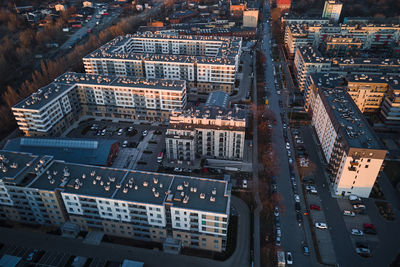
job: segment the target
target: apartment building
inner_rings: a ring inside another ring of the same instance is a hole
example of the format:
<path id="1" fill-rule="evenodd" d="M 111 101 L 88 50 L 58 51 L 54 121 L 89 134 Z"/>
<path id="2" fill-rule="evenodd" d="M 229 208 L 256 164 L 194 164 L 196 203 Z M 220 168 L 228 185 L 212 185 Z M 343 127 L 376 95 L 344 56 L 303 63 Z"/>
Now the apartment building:
<path id="1" fill-rule="evenodd" d="M 340 25 L 324 24 L 292 23 L 285 26 L 285 46 L 290 56 L 294 56 L 297 48 L 303 46 L 311 46 L 314 48 L 320 47 L 329 36 L 345 38 L 349 38 L 362 43 L 361 48 L 362 51 L 374 50 L 383 51 L 390 51 L 394 48 L 397 48 L 400 40 L 400 25 L 384 25 L 372 24 L 362 25 L 354 24 L 356 25 L 338 24 Z M 342 46 L 337 46 L 335 47 L 339 48 Z"/>
<path id="2" fill-rule="evenodd" d="M 342 57 L 327 57 L 322 55 L 318 50 L 311 47 L 298 47 L 294 60 L 294 73 L 297 80 L 300 91 L 305 91 L 305 84 L 307 77 L 314 73 L 328 73 L 339 74 L 344 76 L 350 74 L 358 74 L 388 76 L 392 75 L 396 76 L 400 74 L 400 60 L 394 58 L 388 59 L 372 58 Z"/>
<path id="3" fill-rule="evenodd" d="M 336 0 L 326 0 L 324 6 L 323 12 L 322 14 L 322 18 L 326 18 L 330 20 L 335 23 L 339 21 L 340 16 L 343 4 L 340 1 Z"/>
<path id="4" fill-rule="evenodd" d="M 0 167 L 2 171 L 0 173 L 0 219 L 18 222 L 27 223 L 49 225 L 60 225 L 67 221 L 63 207 L 60 203 L 60 197 L 57 190 L 48 190 L 45 188 L 40 189 L 30 187 L 36 175 L 40 175 L 52 160 L 51 156 L 36 156 L 28 153 L 4 151 L 0 151 Z"/>
<path id="5" fill-rule="evenodd" d="M 343 196 L 354 194 L 361 197 L 368 198 L 377 177 L 382 168 L 387 151 L 383 149 L 376 136 L 350 96 L 345 88 L 332 86 L 331 83 L 325 84 L 323 84 L 317 87 L 313 88 L 310 98 L 310 107 L 312 111 L 312 124 L 315 130 L 320 143 L 326 161 L 329 165 L 329 169 L 331 174 L 331 181 L 335 194 Z"/>
<path id="6" fill-rule="evenodd" d="M 1 168 L 0 191 L 0 219 L 60 226 L 63 222 L 67 221 L 79 226 L 81 230 L 100 230 L 109 235 L 140 240 L 164 243 L 172 239 L 180 247 L 188 247 L 219 252 L 225 251 L 230 208 L 230 187 L 226 181 L 127 170 L 68 163 L 45 156 L 40 157 L 30 154 L 0 151 Z"/>
<path id="7" fill-rule="evenodd" d="M 188 87 L 193 93 L 207 93 L 220 90 L 230 93 L 234 90 L 236 74 L 238 68 L 242 42 L 240 37 L 222 37 L 157 34 L 145 32 L 133 35 L 119 36 L 83 58 L 86 73 L 95 74 L 142 77 L 147 78 L 159 78 L 173 80 L 186 80 Z"/>
<path id="8" fill-rule="evenodd" d="M 254 8 L 250 8 L 252 9 L 247 9 L 243 11 L 243 27 L 251 27 L 256 28 L 258 23 L 258 18 L 259 10 Z"/>
<path id="9" fill-rule="evenodd" d="M 193 161 L 199 158 L 212 158 L 238 160 L 243 158 L 246 121 L 246 112 L 241 109 L 228 109 L 215 106 L 203 106 L 181 111 L 175 111 L 171 114 L 169 127 L 166 134 L 166 152 L 169 160 Z"/>
<path id="10" fill-rule="evenodd" d="M 391 83 L 391 88 L 388 93 L 384 96 L 382 103 L 380 113 L 381 111 L 381 117 L 386 125 L 392 128 L 399 128 L 400 126 L 400 88 L 399 83 L 400 79 L 397 79 L 392 85 Z"/>
<path id="11" fill-rule="evenodd" d="M 60 76 L 52 83 L 40 89 L 24 100 L 13 106 L 12 110 L 20 130 L 28 136 L 58 135 L 70 126 L 81 115 L 122 118 L 126 119 L 139 120 L 162 121 L 169 118 L 171 110 L 186 108 L 186 82 L 181 80 L 152 79 L 84 74 L 68 72 Z"/>

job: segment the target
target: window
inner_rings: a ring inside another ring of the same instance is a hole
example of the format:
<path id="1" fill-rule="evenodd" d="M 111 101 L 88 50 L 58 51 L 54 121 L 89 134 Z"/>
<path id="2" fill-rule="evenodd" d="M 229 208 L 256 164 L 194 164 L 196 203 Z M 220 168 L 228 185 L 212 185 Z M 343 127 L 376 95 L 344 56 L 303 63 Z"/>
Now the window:
<path id="1" fill-rule="evenodd" d="M 368 168 L 369 166 L 370 165 L 365 165 L 365 168 Z"/>

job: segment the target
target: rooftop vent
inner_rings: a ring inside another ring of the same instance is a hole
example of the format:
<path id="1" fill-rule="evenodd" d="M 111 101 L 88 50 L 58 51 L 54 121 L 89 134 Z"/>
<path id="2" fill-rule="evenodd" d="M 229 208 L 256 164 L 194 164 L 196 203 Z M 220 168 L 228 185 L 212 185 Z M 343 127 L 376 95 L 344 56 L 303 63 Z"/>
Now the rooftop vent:
<path id="1" fill-rule="evenodd" d="M 204 193 L 200 193 L 200 199 L 205 199 L 205 194 Z"/>
<path id="2" fill-rule="evenodd" d="M 215 202 L 215 197 L 211 196 L 210 197 L 210 202 Z"/>
<path id="3" fill-rule="evenodd" d="M 125 187 L 123 190 L 123 193 L 127 194 L 126 193 L 128 192 L 128 188 Z"/>
<path id="4" fill-rule="evenodd" d="M 183 186 L 182 185 L 178 185 L 177 188 L 177 190 L 183 190 Z"/>
<path id="5" fill-rule="evenodd" d="M 189 183 L 190 182 L 184 181 L 184 186 L 187 187 L 188 187 Z"/>
<path id="6" fill-rule="evenodd" d="M 153 180 L 153 182 L 154 184 L 158 184 L 158 179 L 154 177 Z"/>
<path id="7" fill-rule="evenodd" d="M 188 203 L 189 197 L 190 196 L 186 195 L 183 200 L 183 203 L 186 204 Z"/>
<path id="8" fill-rule="evenodd" d="M 213 188 L 212 190 L 212 194 L 215 195 L 216 195 L 216 191 L 217 193 L 216 188 Z"/>
<path id="9" fill-rule="evenodd" d="M 143 186 L 146 187 L 148 186 L 148 182 L 147 181 L 143 181 Z"/>
<path id="10" fill-rule="evenodd" d="M 159 192 L 154 192 L 154 197 L 158 198 L 159 196 Z"/>
<path id="11" fill-rule="evenodd" d="M 86 174 L 82 174 L 82 179 L 85 179 L 86 178 Z"/>

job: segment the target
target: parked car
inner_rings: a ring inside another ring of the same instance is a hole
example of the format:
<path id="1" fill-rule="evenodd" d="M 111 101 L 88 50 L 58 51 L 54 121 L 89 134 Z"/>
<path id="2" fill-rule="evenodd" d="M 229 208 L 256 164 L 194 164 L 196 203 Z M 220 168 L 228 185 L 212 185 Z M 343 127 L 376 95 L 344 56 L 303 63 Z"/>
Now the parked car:
<path id="1" fill-rule="evenodd" d="M 292 265 L 293 263 L 293 257 L 291 253 L 292 252 L 287 252 L 286 256 L 286 260 L 288 265 Z"/>
<path id="2" fill-rule="evenodd" d="M 148 132 L 147 130 L 144 130 L 142 134 L 144 137 L 147 136 Z"/>
<path id="3" fill-rule="evenodd" d="M 174 172 L 181 172 L 184 170 L 181 168 L 176 167 L 175 169 L 174 167 Z"/>
<path id="4" fill-rule="evenodd" d="M 126 148 L 128 144 L 128 142 L 129 141 L 125 140 L 122 145 L 123 148 Z"/>
<path id="5" fill-rule="evenodd" d="M 277 227 L 276 232 L 277 237 L 281 237 L 281 230 L 282 229 L 278 228 Z"/>
<path id="6" fill-rule="evenodd" d="M 371 256 L 371 252 L 370 249 L 366 248 L 356 248 L 356 253 L 360 255 L 361 256 L 365 257 L 369 257 Z"/>
<path id="7" fill-rule="evenodd" d="M 373 224 L 367 223 L 364 223 L 363 226 L 364 229 L 374 229 L 377 227 Z"/>
<path id="8" fill-rule="evenodd" d="M 305 245 L 303 245 L 303 254 L 308 256 L 309 255 L 310 255 L 309 247 Z"/>
<path id="9" fill-rule="evenodd" d="M 357 248 L 367 248 L 368 250 L 369 247 L 367 242 L 356 242 L 355 245 Z"/>
<path id="10" fill-rule="evenodd" d="M 274 208 L 274 216 L 277 216 L 275 217 L 279 216 L 279 209 L 276 205 Z"/>
<path id="11" fill-rule="evenodd" d="M 290 150 L 290 146 L 289 142 L 286 142 L 286 149 L 289 150 Z"/>
<path id="12" fill-rule="evenodd" d="M 300 202 L 300 199 L 299 195 L 295 194 L 294 197 L 296 202 Z"/>
<path id="13" fill-rule="evenodd" d="M 349 216 L 354 217 L 355 215 L 355 213 L 351 211 L 347 210 L 344 210 L 343 213 L 344 216 Z"/>
<path id="14" fill-rule="evenodd" d="M 355 229 L 351 229 L 351 234 L 357 236 L 363 236 L 364 234 L 362 230 L 357 229 L 353 228 Z"/>
<path id="15" fill-rule="evenodd" d="M 304 143 L 300 138 L 296 140 L 296 143 L 299 144 L 303 144 Z"/>
<path id="16" fill-rule="evenodd" d="M 280 237 L 276 237 L 276 246 L 281 246 L 281 238 Z"/>
<path id="17" fill-rule="evenodd" d="M 357 210 L 358 209 L 364 209 L 367 207 L 365 205 L 359 204 L 355 204 L 354 206 L 353 204 L 353 209 Z"/>
<path id="18" fill-rule="evenodd" d="M 242 185 L 243 188 L 246 189 L 247 189 L 247 181 L 248 180 L 244 179 Z"/>
<path id="19" fill-rule="evenodd" d="M 361 201 L 361 198 L 357 197 L 359 196 L 353 195 L 349 195 L 349 200 L 352 201 L 357 201 L 355 200 Z"/>
<path id="20" fill-rule="evenodd" d="M 300 211 L 301 209 L 300 202 L 295 202 L 295 209 L 296 211 Z"/>
<path id="21" fill-rule="evenodd" d="M 117 135 L 120 136 L 122 135 L 123 131 L 123 130 L 121 127 L 118 131 Z"/>
<path id="22" fill-rule="evenodd" d="M 376 229 L 371 229 L 367 228 L 362 231 L 366 234 L 372 235 L 376 235 L 377 233 Z"/>
<path id="23" fill-rule="evenodd" d="M 311 204 L 310 207 L 311 210 L 316 210 L 320 211 L 321 209 L 321 207 L 317 205 L 313 204 Z"/>
<path id="24" fill-rule="evenodd" d="M 327 224 L 325 223 L 315 223 L 315 227 L 321 229 L 327 229 Z"/>

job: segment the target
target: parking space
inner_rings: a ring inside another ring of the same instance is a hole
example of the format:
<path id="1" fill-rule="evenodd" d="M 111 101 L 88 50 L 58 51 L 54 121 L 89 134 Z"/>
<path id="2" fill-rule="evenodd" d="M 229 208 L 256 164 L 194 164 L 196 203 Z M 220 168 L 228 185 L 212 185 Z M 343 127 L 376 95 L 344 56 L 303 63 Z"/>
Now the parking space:
<path id="1" fill-rule="evenodd" d="M 339 207 L 342 211 L 346 210 L 352 212 L 349 214 L 354 214 L 354 216 L 343 216 L 347 231 L 351 238 L 354 248 L 361 242 L 367 245 L 373 254 L 373 250 L 378 244 L 379 240 L 378 235 L 365 233 L 364 228 L 364 224 L 368 224 L 371 225 L 372 223 L 369 217 L 366 213 L 358 213 L 354 210 L 351 202 L 347 199 L 337 199 Z M 359 236 L 351 234 L 352 229 L 357 229 L 363 231 L 363 235 Z"/>
<path id="2" fill-rule="evenodd" d="M 316 223 L 327 223 L 324 211 L 321 208 L 322 204 L 320 199 L 317 194 L 306 193 L 309 206 L 311 219 L 312 221 L 312 227 L 314 227 L 315 234 L 320 255 L 322 260 L 326 263 L 330 263 L 335 264 L 336 258 L 329 229 L 330 225 L 326 225 L 328 229 L 320 229 L 315 226 Z M 315 206 L 320 208 L 322 210 L 312 209 L 310 210 L 311 205 L 315 205 Z"/>
<path id="3" fill-rule="evenodd" d="M 118 141 L 120 145 L 120 150 L 111 167 L 134 169 L 149 171 L 157 171 L 160 163 L 157 162 L 157 157 L 160 152 L 164 152 L 165 146 L 165 136 L 166 126 L 157 126 L 146 124 L 135 124 L 127 122 L 118 122 L 102 119 L 103 120 L 86 119 L 88 120 L 81 121 L 76 128 L 70 131 L 66 137 L 77 138 L 100 139 L 114 139 Z"/>

